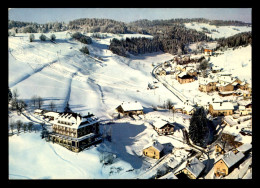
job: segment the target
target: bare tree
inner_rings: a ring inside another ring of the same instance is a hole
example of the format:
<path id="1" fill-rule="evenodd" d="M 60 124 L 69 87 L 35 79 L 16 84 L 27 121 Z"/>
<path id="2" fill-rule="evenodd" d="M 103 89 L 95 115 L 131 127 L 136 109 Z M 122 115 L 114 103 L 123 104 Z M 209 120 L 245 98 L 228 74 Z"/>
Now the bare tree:
<path id="1" fill-rule="evenodd" d="M 43 103 L 44 103 L 42 98 L 39 96 L 36 98 L 36 103 L 39 109 L 42 107 Z"/>
<path id="2" fill-rule="evenodd" d="M 23 127 L 24 132 L 25 132 L 27 128 L 27 124 L 25 123 L 24 122 Z"/>
<path id="3" fill-rule="evenodd" d="M 28 131 L 31 132 L 32 130 L 33 124 L 34 123 L 30 122 L 28 124 Z"/>
<path id="4" fill-rule="evenodd" d="M 36 107 L 37 101 L 37 96 L 35 94 L 33 97 L 32 95 L 31 102 L 34 107 Z"/>

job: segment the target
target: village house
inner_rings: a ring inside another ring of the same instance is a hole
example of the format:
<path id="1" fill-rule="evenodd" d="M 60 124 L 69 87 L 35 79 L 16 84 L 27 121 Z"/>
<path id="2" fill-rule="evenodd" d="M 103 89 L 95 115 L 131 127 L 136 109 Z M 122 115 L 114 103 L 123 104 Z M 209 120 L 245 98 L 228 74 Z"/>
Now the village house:
<path id="1" fill-rule="evenodd" d="M 252 144 L 248 143 L 246 143 L 234 149 L 233 151 L 236 155 L 238 152 L 241 152 L 245 155 L 249 153 L 250 152 L 252 148 Z"/>
<path id="2" fill-rule="evenodd" d="M 193 115 L 196 109 L 195 108 L 195 107 L 189 105 L 185 105 L 182 110 L 182 113 L 185 114 L 189 115 Z"/>
<path id="3" fill-rule="evenodd" d="M 183 113 L 183 107 L 180 105 L 174 105 L 172 108 L 174 113 Z"/>
<path id="4" fill-rule="evenodd" d="M 238 112 L 240 116 L 244 116 L 247 115 L 252 114 L 252 109 L 250 108 L 246 108 L 246 106 L 244 106 L 240 105 L 238 111 Z"/>
<path id="5" fill-rule="evenodd" d="M 162 144 L 157 141 L 154 141 L 148 144 L 149 145 L 144 146 L 143 150 L 143 154 L 148 157 L 156 159 L 160 159 L 161 158 L 163 154 L 163 150 L 164 148 Z"/>
<path id="6" fill-rule="evenodd" d="M 215 145 L 215 151 L 217 155 L 222 154 L 223 154 L 234 149 L 235 147 L 230 144 L 230 142 L 226 141 L 218 141 Z"/>
<path id="7" fill-rule="evenodd" d="M 153 126 L 155 130 L 160 135 L 166 135 L 173 134 L 174 132 L 174 123 L 170 123 L 166 121 L 159 119 L 161 120 L 156 120 L 153 124 Z"/>
<path id="8" fill-rule="evenodd" d="M 124 102 L 115 109 L 118 111 L 118 112 L 123 114 L 124 115 L 129 115 L 127 116 L 136 115 L 144 114 L 143 112 L 143 108 L 142 106 L 139 102 L 135 101 L 136 102 Z"/>
<path id="9" fill-rule="evenodd" d="M 212 66 L 211 69 L 212 73 L 217 73 L 222 71 L 224 69 L 216 65 Z"/>
<path id="10" fill-rule="evenodd" d="M 205 79 L 200 79 L 199 82 L 199 91 L 204 92 L 209 92 L 216 91 L 217 87 L 216 86 L 217 82 L 216 81 L 212 79 L 208 79 L 204 78 Z"/>
<path id="11" fill-rule="evenodd" d="M 213 55 L 213 50 L 211 49 L 204 49 L 204 54 L 207 55 L 211 55 L 209 56 Z"/>
<path id="12" fill-rule="evenodd" d="M 216 85 L 217 89 L 219 92 L 234 91 L 234 85 L 233 87 L 232 83 L 231 83 L 225 82 L 227 83 L 217 83 Z"/>
<path id="13" fill-rule="evenodd" d="M 204 170 L 205 166 L 200 160 L 195 157 L 191 160 L 189 160 L 178 168 L 174 173 L 175 176 L 179 179 L 183 179 L 187 178 L 192 179 L 197 179 L 202 172 Z"/>
<path id="14" fill-rule="evenodd" d="M 165 76 L 166 74 L 166 70 L 163 68 L 159 68 L 157 74 L 161 76 Z"/>
<path id="15" fill-rule="evenodd" d="M 61 145 L 74 152 L 78 152 L 91 145 L 98 143 L 103 139 L 100 138 L 99 127 L 99 122 L 97 118 L 92 114 L 89 114 L 85 116 L 82 116 L 76 113 L 60 113 L 59 116 L 52 121 L 52 131 L 49 135 L 49 139 L 54 143 L 57 143 Z"/>
<path id="16" fill-rule="evenodd" d="M 234 114 L 233 113 L 234 108 L 232 103 L 228 102 L 222 102 L 216 103 L 218 102 L 214 102 L 210 104 L 209 105 L 209 113 L 214 117 L 223 115 L 225 116 Z"/>
<path id="17" fill-rule="evenodd" d="M 180 73 L 177 77 L 177 81 L 182 84 L 194 82 L 192 81 L 195 81 L 194 77 L 189 75 L 189 74 L 186 73 L 188 72 L 184 72 Z"/>
<path id="18" fill-rule="evenodd" d="M 214 172 L 215 176 L 219 177 L 220 176 L 225 176 L 231 173 L 234 168 L 236 168 L 239 164 L 239 162 L 243 159 L 245 155 L 241 152 L 236 153 L 236 154 L 232 151 L 230 151 L 224 154 L 219 156 L 214 163 Z"/>

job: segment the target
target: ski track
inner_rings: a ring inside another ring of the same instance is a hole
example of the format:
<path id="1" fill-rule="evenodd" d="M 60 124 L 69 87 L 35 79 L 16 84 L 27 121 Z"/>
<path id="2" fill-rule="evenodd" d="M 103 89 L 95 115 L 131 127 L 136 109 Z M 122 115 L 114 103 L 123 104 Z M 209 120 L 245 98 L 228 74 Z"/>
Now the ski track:
<path id="1" fill-rule="evenodd" d="M 45 68 L 51 65 L 52 64 L 57 62 L 57 60 L 55 60 L 51 62 L 47 64 L 46 64 L 39 68 L 35 70 L 31 74 L 27 74 L 23 76 L 20 78 L 19 78 L 15 81 L 10 84 L 9 85 L 10 88 L 13 87 L 19 83 L 27 79 L 33 75 L 41 71 Z"/>

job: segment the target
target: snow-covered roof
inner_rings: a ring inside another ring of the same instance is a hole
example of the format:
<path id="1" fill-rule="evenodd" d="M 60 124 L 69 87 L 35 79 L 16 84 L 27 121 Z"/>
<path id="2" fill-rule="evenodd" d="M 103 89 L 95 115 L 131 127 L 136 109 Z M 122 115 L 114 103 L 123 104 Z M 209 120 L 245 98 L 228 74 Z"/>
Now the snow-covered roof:
<path id="1" fill-rule="evenodd" d="M 43 111 L 40 109 L 35 109 L 34 112 L 37 113 L 41 113 Z"/>
<path id="2" fill-rule="evenodd" d="M 229 168 L 231 167 L 239 161 L 245 156 L 242 152 L 238 152 L 236 155 L 233 151 L 230 151 L 226 153 L 225 154 L 220 156 L 216 159 L 215 163 L 222 159 Z"/>
<path id="3" fill-rule="evenodd" d="M 232 119 L 234 118 L 227 116 L 224 117 L 224 121 L 225 121 L 231 126 L 233 126 L 237 124 L 237 122 Z"/>
<path id="4" fill-rule="evenodd" d="M 239 108 L 239 110 L 245 110 L 246 109 L 245 106 L 240 105 Z"/>
<path id="5" fill-rule="evenodd" d="M 161 119 L 156 120 L 154 123 L 153 121 L 153 126 L 155 126 L 155 127 L 160 129 L 161 128 L 168 123 L 173 126 L 173 124 Z"/>
<path id="6" fill-rule="evenodd" d="M 46 116 L 50 116 L 57 117 L 61 114 L 57 112 L 47 112 L 43 114 Z"/>
<path id="7" fill-rule="evenodd" d="M 219 103 L 223 102 L 223 100 L 219 98 L 212 98 L 212 102 L 215 103 Z"/>
<path id="8" fill-rule="evenodd" d="M 174 174 L 173 172 L 170 172 L 165 175 L 160 177 L 159 179 L 178 179 Z"/>
<path id="9" fill-rule="evenodd" d="M 98 117 L 97 119 L 94 115 L 92 116 L 85 116 L 81 117 L 81 116 L 75 113 L 62 113 L 51 123 L 62 126 L 76 129 L 80 128 L 97 123 L 98 121 Z M 71 123 L 69 124 L 65 124 L 61 122 Z"/>
<path id="10" fill-rule="evenodd" d="M 195 157 L 194 157 L 190 163 L 190 164 L 186 166 L 186 169 L 190 172 L 197 178 L 203 170 L 205 167 L 205 165 Z"/>
<path id="11" fill-rule="evenodd" d="M 160 152 L 164 149 L 163 145 L 157 141 L 154 141 L 150 143 L 146 145 L 145 145 L 143 149 L 150 148 L 148 147 L 153 147 L 159 151 Z"/>
<path id="12" fill-rule="evenodd" d="M 185 76 L 186 75 L 188 74 L 186 73 L 188 72 L 185 71 L 181 72 L 178 76 L 179 78 L 180 76 L 180 78 Z"/>
<path id="13" fill-rule="evenodd" d="M 185 105 L 183 109 L 183 110 L 187 110 L 185 111 L 190 112 L 195 109 L 194 107 L 189 105 Z"/>
<path id="14" fill-rule="evenodd" d="M 246 143 L 242 145 L 237 148 L 236 149 L 240 152 L 245 152 L 251 149 L 252 147 L 253 146 L 249 143 Z"/>
<path id="15" fill-rule="evenodd" d="M 214 110 L 234 110 L 233 104 L 230 102 L 221 102 L 223 103 L 219 102 L 221 103 L 213 103 L 211 104 Z"/>
<path id="16" fill-rule="evenodd" d="M 142 105 L 138 102 L 137 101 L 135 102 L 124 102 L 121 104 L 121 108 L 122 107 L 124 111 L 130 111 L 139 110 L 143 110 L 143 109 Z"/>

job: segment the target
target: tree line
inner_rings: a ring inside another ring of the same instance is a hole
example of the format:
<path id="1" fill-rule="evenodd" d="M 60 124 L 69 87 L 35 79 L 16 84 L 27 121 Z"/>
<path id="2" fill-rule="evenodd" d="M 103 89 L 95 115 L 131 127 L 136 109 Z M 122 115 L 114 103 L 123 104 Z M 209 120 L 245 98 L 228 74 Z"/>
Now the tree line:
<path id="1" fill-rule="evenodd" d="M 235 35 L 225 38 L 220 38 L 217 40 L 219 45 L 217 48 L 218 49 L 222 47 L 226 47 L 227 46 L 229 48 L 241 46 L 246 46 L 250 44 L 251 46 L 252 42 L 252 33 L 250 32 L 242 32 L 244 33 L 239 33 Z"/>

